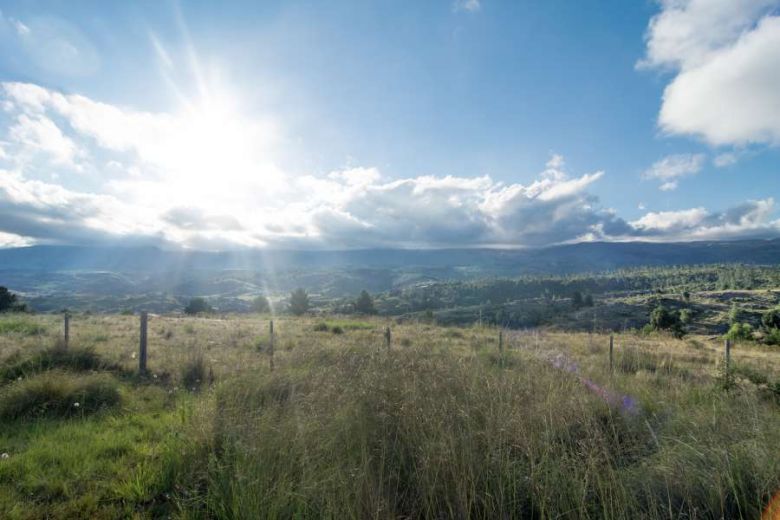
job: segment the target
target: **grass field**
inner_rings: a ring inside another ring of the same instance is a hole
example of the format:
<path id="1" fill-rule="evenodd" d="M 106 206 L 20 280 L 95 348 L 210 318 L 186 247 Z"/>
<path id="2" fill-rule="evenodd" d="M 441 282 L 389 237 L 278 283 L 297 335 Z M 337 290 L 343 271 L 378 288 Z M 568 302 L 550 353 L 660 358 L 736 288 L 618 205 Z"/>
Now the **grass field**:
<path id="1" fill-rule="evenodd" d="M 780 349 L 740 343 L 733 348 L 730 369 L 725 370 L 721 340 L 697 335 L 680 341 L 662 336 L 615 335 L 614 372 L 609 370 L 608 335 L 505 331 L 499 351 L 499 330 L 488 327 L 448 328 L 422 323 L 396 323 L 367 318 L 276 318 L 273 373 L 269 368 L 268 316 L 234 315 L 218 318 L 149 317 L 149 374 L 137 375 L 138 316 L 73 316 L 69 350 L 60 351 L 61 317 L 51 315 L 0 316 L 0 518 L 123 518 L 127 517 L 252 518 L 760 518 L 780 482 Z M 385 349 L 385 326 L 392 325 L 392 348 Z"/>

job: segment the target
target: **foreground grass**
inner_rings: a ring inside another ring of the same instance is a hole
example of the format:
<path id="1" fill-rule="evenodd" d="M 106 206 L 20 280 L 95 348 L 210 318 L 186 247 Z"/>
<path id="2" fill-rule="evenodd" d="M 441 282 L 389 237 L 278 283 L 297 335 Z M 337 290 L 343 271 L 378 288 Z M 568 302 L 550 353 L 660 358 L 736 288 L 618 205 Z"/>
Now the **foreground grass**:
<path id="1" fill-rule="evenodd" d="M 780 483 L 780 408 L 774 386 L 780 378 L 777 351 L 744 346 L 735 348 L 735 387 L 723 392 L 718 341 L 618 336 L 613 374 L 608 370 L 606 337 L 595 335 L 506 333 L 499 353 L 496 329 L 486 328 L 449 329 L 423 324 L 394 324 L 392 350 L 384 349 L 383 320 L 276 319 L 275 371 L 269 370 L 267 322 L 257 317 L 218 319 L 151 318 L 149 377 L 132 377 L 138 319 L 121 316 L 74 318 L 71 340 L 93 354 L 50 355 L 57 338 L 56 317 L 35 316 L 29 319 L 48 333 L 0 335 L 0 368 L 8 375 L 0 387 L 0 407 L 39 384 L 66 386 L 96 378 L 117 388 L 120 399 L 81 413 L 15 415 L 0 426 L 0 451 L 10 455 L 0 462 L 0 518 L 109 518 L 173 516 L 191 518 L 496 518 L 758 518 Z M 609 396 L 629 396 L 637 406 L 627 407 Z"/>

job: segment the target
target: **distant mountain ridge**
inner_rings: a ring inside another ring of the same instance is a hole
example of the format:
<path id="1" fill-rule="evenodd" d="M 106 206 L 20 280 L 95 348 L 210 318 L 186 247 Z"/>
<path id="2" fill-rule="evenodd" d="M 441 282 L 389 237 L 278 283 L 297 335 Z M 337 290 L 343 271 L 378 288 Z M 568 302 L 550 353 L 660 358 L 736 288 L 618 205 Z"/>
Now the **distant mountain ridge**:
<path id="1" fill-rule="evenodd" d="M 262 272 L 285 271 L 315 268 L 320 269 L 419 267 L 456 267 L 473 268 L 482 275 L 515 276 L 526 274 L 560 274 L 611 270 L 631 267 L 721 263 L 780 264 L 780 239 L 766 240 L 712 241 L 677 243 L 624 242 L 593 242 L 518 250 L 496 249 L 443 249 L 431 250 L 373 249 L 338 251 L 234 251 L 228 252 L 172 251 L 149 247 L 35 246 L 20 248 L 0 249 L 0 270 L 59 271 L 166 272 L 193 270 L 219 271 L 236 269 Z"/>

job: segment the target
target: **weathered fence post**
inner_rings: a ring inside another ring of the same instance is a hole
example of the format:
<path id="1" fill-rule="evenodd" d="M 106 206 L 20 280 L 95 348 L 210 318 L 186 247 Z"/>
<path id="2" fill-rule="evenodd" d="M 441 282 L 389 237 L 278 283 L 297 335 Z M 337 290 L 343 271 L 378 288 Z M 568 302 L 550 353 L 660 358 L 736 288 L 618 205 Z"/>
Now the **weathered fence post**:
<path id="1" fill-rule="evenodd" d="M 385 338 L 386 347 L 388 351 L 390 350 L 391 346 L 391 330 L 389 326 L 387 326 L 384 334 Z"/>
<path id="2" fill-rule="evenodd" d="M 66 350 L 69 344 L 70 316 L 68 312 L 65 312 L 64 317 L 64 336 L 63 346 Z"/>
<path id="3" fill-rule="evenodd" d="M 614 359 L 613 352 L 614 348 L 613 343 L 613 336 L 611 333 L 609 340 L 609 363 L 610 373 L 613 373 L 614 369 Z"/>
<path id="4" fill-rule="evenodd" d="M 273 320 L 270 320 L 269 329 L 269 366 L 271 371 L 273 371 L 275 367 L 274 366 L 274 327 Z"/>
<path id="5" fill-rule="evenodd" d="M 503 330 L 499 330 L 499 340 L 498 345 L 499 353 L 503 354 Z"/>
<path id="6" fill-rule="evenodd" d="M 140 341 L 139 364 L 139 373 L 143 375 L 147 370 L 147 340 L 148 318 L 148 313 L 144 310 L 140 315 Z"/>

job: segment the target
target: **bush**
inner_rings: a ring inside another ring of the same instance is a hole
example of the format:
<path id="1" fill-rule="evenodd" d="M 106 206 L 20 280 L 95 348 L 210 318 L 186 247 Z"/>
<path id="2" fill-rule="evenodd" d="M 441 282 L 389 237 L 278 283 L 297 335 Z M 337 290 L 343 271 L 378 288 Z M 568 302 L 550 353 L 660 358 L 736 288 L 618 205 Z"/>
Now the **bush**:
<path id="1" fill-rule="evenodd" d="M 204 358 L 202 353 L 198 352 L 185 362 L 181 370 L 181 383 L 186 388 L 194 391 L 199 389 L 207 380 L 208 375 Z"/>
<path id="2" fill-rule="evenodd" d="M 295 315 L 303 315 L 309 310 L 310 306 L 308 295 L 305 290 L 299 288 L 292 292 L 290 297 L 289 308 L 290 312 Z"/>
<path id="3" fill-rule="evenodd" d="M 90 348 L 75 348 L 65 349 L 54 347 L 39 352 L 25 360 L 18 356 L 7 360 L 4 367 L 0 368 L 0 382 L 14 380 L 20 377 L 27 377 L 33 374 L 49 370 L 56 369 L 75 371 L 84 371 L 108 369 L 117 369 L 116 365 L 109 364 L 102 360 L 99 355 Z"/>
<path id="4" fill-rule="evenodd" d="M 80 376 L 54 371 L 18 381 L 8 386 L 0 395 L 0 418 L 7 420 L 42 417 L 65 417 L 95 412 L 119 404 L 121 399 L 116 380 L 107 374 Z"/>
<path id="5" fill-rule="evenodd" d="M 191 299 L 184 309 L 184 313 L 188 315 L 194 315 L 202 313 L 209 313 L 213 312 L 213 309 L 204 298 L 200 297 L 196 297 Z"/>
<path id="6" fill-rule="evenodd" d="M 314 327 L 313 330 L 317 332 L 327 332 L 329 329 L 328 324 L 324 322 L 319 322 L 321 323 L 317 323 Z"/>
<path id="7" fill-rule="evenodd" d="M 259 313 L 266 313 L 270 311 L 270 303 L 268 299 L 263 295 L 259 295 L 253 300 L 252 307 L 252 311 Z"/>
<path id="8" fill-rule="evenodd" d="M 678 312 L 669 310 L 662 305 L 658 305 L 651 313 L 650 318 L 650 324 L 654 330 L 665 330 L 670 332 L 676 337 L 681 338 L 685 333 L 684 328 Z"/>
<path id="9" fill-rule="evenodd" d="M 337 325 L 332 327 L 331 332 L 334 334 L 342 334 L 344 333 L 344 329 L 340 326 Z"/>
<path id="10" fill-rule="evenodd" d="M 780 308 L 775 308 L 768 311 L 762 315 L 761 322 L 762 326 L 765 330 L 769 331 L 773 329 L 780 329 Z"/>
<path id="11" fill-rule="evenodd" d="M 763 338 L 763 342 L 769 345 L 780 345 L 780 329 L 775 329 L 770 330 L 766 332 Z"/>
<path id="12" fill-rule="evenodd" d="M 747 323 L 734 323 L 724 337 L 731 340 L 736 341 L 753 340 L 753 329 L 751 325 Z"/>

